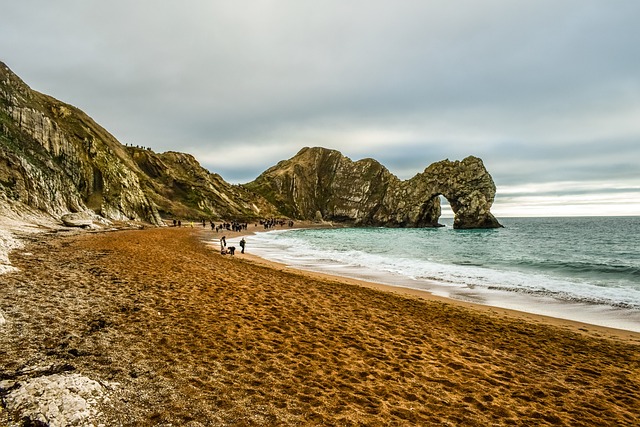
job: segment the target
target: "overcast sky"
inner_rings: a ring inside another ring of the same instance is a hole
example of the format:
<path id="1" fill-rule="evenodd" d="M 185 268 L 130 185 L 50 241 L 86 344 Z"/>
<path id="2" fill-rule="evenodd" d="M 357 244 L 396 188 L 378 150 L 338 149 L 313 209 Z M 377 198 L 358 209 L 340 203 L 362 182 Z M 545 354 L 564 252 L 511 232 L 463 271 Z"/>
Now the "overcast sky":
<path id="1" fill-rule="evenodd" d="M 83 109 L 122 143 L 146 146 L 158 152 L 173 150 L 193 154 L 203 166 L 233 183 L 249 182 L 278 161 L 291 157 L 305 145 L 337 149 L 353 160 L 373 157 L 402 179 L 410 178 L 441 159 L 460 160 L 471 154 L 482 158 L 498 189 L 493 211 L 497 216 L 526 215 L 640 215 L 640 0 L 529 0 L 316 1 L 302 0 L 243 1 L 189 0 L 174 1 L 22 0 L 4 2 L 0 12 L 0 59 L 33 88 Z"/>

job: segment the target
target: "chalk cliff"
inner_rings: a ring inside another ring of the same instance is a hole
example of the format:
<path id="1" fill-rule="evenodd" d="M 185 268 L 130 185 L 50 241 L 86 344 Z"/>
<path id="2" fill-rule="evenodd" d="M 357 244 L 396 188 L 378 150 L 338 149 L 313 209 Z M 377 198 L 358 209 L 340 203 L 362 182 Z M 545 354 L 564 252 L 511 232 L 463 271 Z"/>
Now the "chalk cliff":
<path id="1" fill-rule="evenodd" d="M 496 189 L 494 182 L 479 158 L 468 157 L 461 161 L 444 160 L 433 164 L 409 180 L 401 181 L 374 159 L 365 159 L 354 162 L 337 151 L 320 148 L 304 148 L 292 158 L 281 162 L 266 171 L 246 187 L 262 195 L 271 202 L 282 212 L 294 218 L 321 218 L 332 221 L 350 222 L 356 225 L 402 227 L 436 227 L 441 213 L 440 194 L 448 200 L 455 215 L 454 227 L 459 229 L 470 228 L 496 228 L 501 226 L 490 211 Z"/>

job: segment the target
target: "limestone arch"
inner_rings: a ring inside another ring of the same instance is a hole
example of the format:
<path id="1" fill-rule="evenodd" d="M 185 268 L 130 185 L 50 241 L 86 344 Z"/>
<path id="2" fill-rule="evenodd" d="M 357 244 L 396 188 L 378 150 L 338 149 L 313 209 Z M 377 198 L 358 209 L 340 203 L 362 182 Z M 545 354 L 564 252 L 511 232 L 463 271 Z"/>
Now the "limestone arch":
<path id="1" fill-rule="evenodd" d="M 496 188 L 492 179 L 479 158 L 471 156 L 461 161 L 453 161 L 445 160 L 432 164 L 422 173 L 407 182 L 407 190 L 415 201 L 422 201 L 420 211 L 416 223 L 417 227 L 439 226 L 441 211 L 440 196 L 444 197 L 449 204 L 454 215 L 454 222 L 453 227 L 457 229 L 484 228 L 495 228 L 502 227 L 490 211 L 494 199 Z"/>

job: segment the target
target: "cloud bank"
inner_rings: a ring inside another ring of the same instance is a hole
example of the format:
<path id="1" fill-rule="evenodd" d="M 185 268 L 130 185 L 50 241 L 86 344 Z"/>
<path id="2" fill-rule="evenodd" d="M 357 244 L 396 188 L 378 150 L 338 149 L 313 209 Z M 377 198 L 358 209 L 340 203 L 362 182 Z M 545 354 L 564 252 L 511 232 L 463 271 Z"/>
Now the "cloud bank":
<path id="1" fill-rule="evenodd" d="M 167 4 L 149 1 L 25 1 L 6 4 L 0 17 L 0 58 L 34 88 L 80 107 L 124 143 L 147 146 L 157 151 L 184 151 L 195 155 L 204 166 L 232 182 L 247 182 L 278 161 L 293 156 L 302 146 L 321 146 L 337 149 L 352 158 L 374 157 L 405 180 L 437 160 L 481 156 L 497 184 L 496 212 L 511 215 L 640 214 L 640 176 L 637 164 L 640 157 L 640 49 L 639 2 L 624 0 L 612 4 L 599 1 L 404 1 L 186 1 Z"/>

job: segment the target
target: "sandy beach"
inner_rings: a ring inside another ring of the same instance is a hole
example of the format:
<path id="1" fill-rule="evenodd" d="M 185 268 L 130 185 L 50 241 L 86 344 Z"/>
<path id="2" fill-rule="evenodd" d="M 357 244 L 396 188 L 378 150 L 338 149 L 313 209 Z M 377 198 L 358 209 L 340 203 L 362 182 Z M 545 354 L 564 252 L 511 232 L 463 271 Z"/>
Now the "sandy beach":
<path id="1" fill-rule="evenodd" d="M 419 425 L 480 426 L 497 425 L 634 426 L 640 424 L 640 334 L 439 299 L 424 293 L 294 270 L 249 255 L 223 256 L 207 241 L 222 235 L 200 227 L 165 228 L 77 234 L 54 233 L 26 236 L 25 246 L 11 253 L 9 259 L 18 270 L 0 276 L 0 308 L 4 321 L 0 328 L 0 384 L 3 394 L 36 376 L 77 374 L 99 382 L 104 396 L 96 401 L 90 420 L 96 426 L 186 426 Z M 0 413 L 0 425 L 17 425 L 16 413 L 9 408 Z"/>

